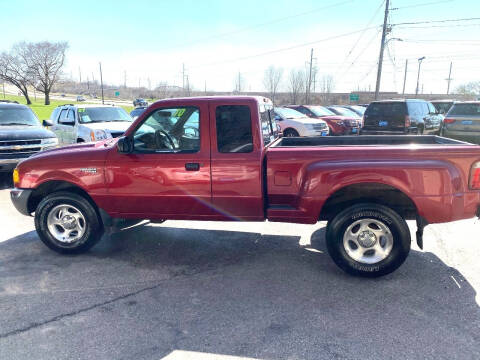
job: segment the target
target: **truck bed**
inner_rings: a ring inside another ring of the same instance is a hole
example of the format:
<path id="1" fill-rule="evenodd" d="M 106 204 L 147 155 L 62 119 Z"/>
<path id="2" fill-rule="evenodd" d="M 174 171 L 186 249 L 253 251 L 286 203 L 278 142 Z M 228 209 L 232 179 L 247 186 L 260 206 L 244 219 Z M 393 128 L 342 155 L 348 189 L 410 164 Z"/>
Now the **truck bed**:
<path id="1" fill-rule="evenodd" d="M 368 135 L 364 136 L 343 136 L 337 137 L 333 136 L 325 137 L 284 137 L 274 144 L 273 147 L 288 147 L 311 146 L 357 146 L 380 145 L 458 145 L 474 145 L 469 143 L 461 141 L 433 135 L 421 135 Z"/>

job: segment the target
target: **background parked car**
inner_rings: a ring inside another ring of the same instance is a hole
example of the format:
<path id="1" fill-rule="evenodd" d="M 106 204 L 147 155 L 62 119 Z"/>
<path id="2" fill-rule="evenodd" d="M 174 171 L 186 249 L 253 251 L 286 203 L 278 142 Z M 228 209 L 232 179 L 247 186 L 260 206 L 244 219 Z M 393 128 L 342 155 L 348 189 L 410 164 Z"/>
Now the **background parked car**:
<path id="1" fill-rule="evenodd" d="M 77 102 L 81 102 L 85 101 L 85 98 L 83 96 L 79 95 L 80 96 L 77 96 L 76 100 Z"/>
<path id="2" fill-rule="evenodd" d="M 448 112 L 454 103 L 454 100 L 433 100 L 431 102 L 439 113 L 440 114 L 444 114 L 448 113 Z"/>
<path id="3" fill-rule="evenodd" d="M 282 107 L 278 107 L 274 109 L 275 119 L 285 137 L 310 136 L 327 136 L 329 133 L 329 129 L 327 123 L 322 120 L 312 119 L 297 111 L 290 108 Z"/>
<path id="4" fill-rule="evenodd" d="M 349 117 L 334 114 L 333 112 L 322 106 L 310 105 L 291 105 L 287 107 L 297 110 L 302 113 L 311 118 L 320 119 L 325 121 L 328 125 L 330 131 L 330 135 L 345 135 L 358 134 L 360 123 L 359 118 Z"/>
<path id="5" fill-rule="evenodd" d="M 64 145 L 68 144 L 101 140 L 121 136 L 131 124 L 132 119 L 128 113 L 123 109 L 117 106 L 99 105 L 69 105 L 60 106 L 58 114 L 53 121 L 47 120 L 42 121 L 44 126 L 50 126 L 50 128 L 57 136 L 60 144 Z"/>
<path id="6" fill-rule="evenodd" d="M 138 98 L 133 101 L 133 106 L 135 107 L 139 106 L 138 107 L 142 106 L 140 107 L 148 107 L 148 102 L 144 99 L 142 98 Z"/>
<path id="7" fill-rule="evenodd" d="M 447 137 L 470 142 L 480 144 L 480 101 L 473 102 L 455 102 L 445 117 L 443 126 L 441 130 L 441 135 Z"/>
<path id="8" fill-rule="evenodd" d="M 362 116 L 358 114 L 354 111 L 343 106 L 333 105 L 329 105 L 331 106 L 327 106 L 328 109 L 337 115 L 344 116 L 355 119 L 359 122 L 359 127 L 361 128 L 363 124 L 363 114 Z"/>
<path id="9" fill-rule="evenodd" d="M 386 134 L 439 134 L 443 116 L 438 113 L 433 105 L 425 100 L 415 99 L 395 100 L 375 101 L 370 104 L 366 110 L 364 116 L 364 122 L 361 134 L 367 135 Z"/>
<path id="10" fill-rule="evenodd" d="M 137 107 L 130 112 L 130 115 L 133 119 L 134 120 L 140 116 L 147 108 L 147 106 L 140 106 L 138 107 Z"/>
<path id="11" fill-rule="evenodd" d="M 15 103 L 0 102 L 0 172 L 11 171 L 16 165 L 20 161 L 40 151 L 58 146 L 58 141 L 54 133 L 41 127 L 37 117 L 29 107 Z"/>
<path id="12" fill-rule="evenodd" d="M 334 106 L 345 108 L 350 110 L 357 114 L 359 117 L 363 117 L 366 107 L 358 105 L 336 105 Z"/>

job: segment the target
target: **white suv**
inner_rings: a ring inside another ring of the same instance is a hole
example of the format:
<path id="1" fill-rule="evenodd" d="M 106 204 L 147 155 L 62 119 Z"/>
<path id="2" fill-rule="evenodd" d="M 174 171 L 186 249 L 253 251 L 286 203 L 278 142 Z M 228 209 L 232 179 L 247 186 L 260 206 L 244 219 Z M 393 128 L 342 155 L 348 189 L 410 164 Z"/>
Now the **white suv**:
<path id="1" fill-rule="evenodd" d="M 274 109 L 276 123 L 280 126 L 284 137 L 296 137 L 300 136 L 304 137 L 323 136 L 329 135 L 329 127 L 325 121 L 318 119 L 312 119 L 294 109 L 278 107 Z"/>
<path id="2" fill-rule="evenodd" d="M 49 125 L 51 130 L 56 134 L 61 145 L 101 140 L 121 136 L 133 121 L 130 115 L 123 109 L 116 106 L 87 104 L 83 105 L 70 105 L 59 106 L 59 110 L 55 109 L 57 115 L 49 121 L 44 121 L 44 125 Z"/>

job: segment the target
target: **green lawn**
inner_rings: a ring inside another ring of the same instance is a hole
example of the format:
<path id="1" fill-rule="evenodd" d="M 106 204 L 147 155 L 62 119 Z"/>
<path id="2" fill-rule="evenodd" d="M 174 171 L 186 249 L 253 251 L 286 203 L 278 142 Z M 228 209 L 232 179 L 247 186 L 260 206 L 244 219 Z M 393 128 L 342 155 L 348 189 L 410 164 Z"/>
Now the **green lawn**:
<path id="1" fill-rule="evenodd" d="M 41 121 L 49 118 L 54 108 L 60 105 L 69 104 L 73 101 L 63 100 L 51 100 L 50 105 L 44 105 L 44 99 L 37 97 L 37 101 L 34 100 L 33 94 L 29 94 L 31 95 L 30 99 L 32 103 L 30 107 Z M 5 99 L 8 100 L 17 101 L 21 104 L 26 104 L 26 100 L 23 96 L 9 95 L 6 94 Z M 124 108 L 129 114 L 132 109 L 133 111 L 133 106 L 120 106 Z M 3 100 L 3 94 L 0 93 L 0 100 Z M 87 100 L 86 102 L 78 103 L 76 104 L 82 104 L 89 103 Z"/>

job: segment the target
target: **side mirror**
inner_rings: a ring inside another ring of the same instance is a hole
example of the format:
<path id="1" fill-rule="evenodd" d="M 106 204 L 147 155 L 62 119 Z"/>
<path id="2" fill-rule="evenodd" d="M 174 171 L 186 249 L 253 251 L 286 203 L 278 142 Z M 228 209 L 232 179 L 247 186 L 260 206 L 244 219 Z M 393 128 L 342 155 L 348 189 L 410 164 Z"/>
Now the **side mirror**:
<path id="1" fill-rule="evenodd" d="M 44 127 L 48 127 L 53 126 L 53 122 L 52 121 L 47 119 L 48 120 L 44 120 L 43 119 L 42 124 Z"/>
<path id="2" fill-rule="evenodd" d="M 134 148 L 133 140 L 132 139 L 128 137 L 123 136 L 119 138 L 117 144 L 117 149 L 119 153 L 128 154 L 133 152 Z"/>
<path id="3" fill-rule="evenodd" d="M 280 116 L 276 115 L 275 114 L 274 120 L 277 121 L 282 121 L 283 120 Z"/>

